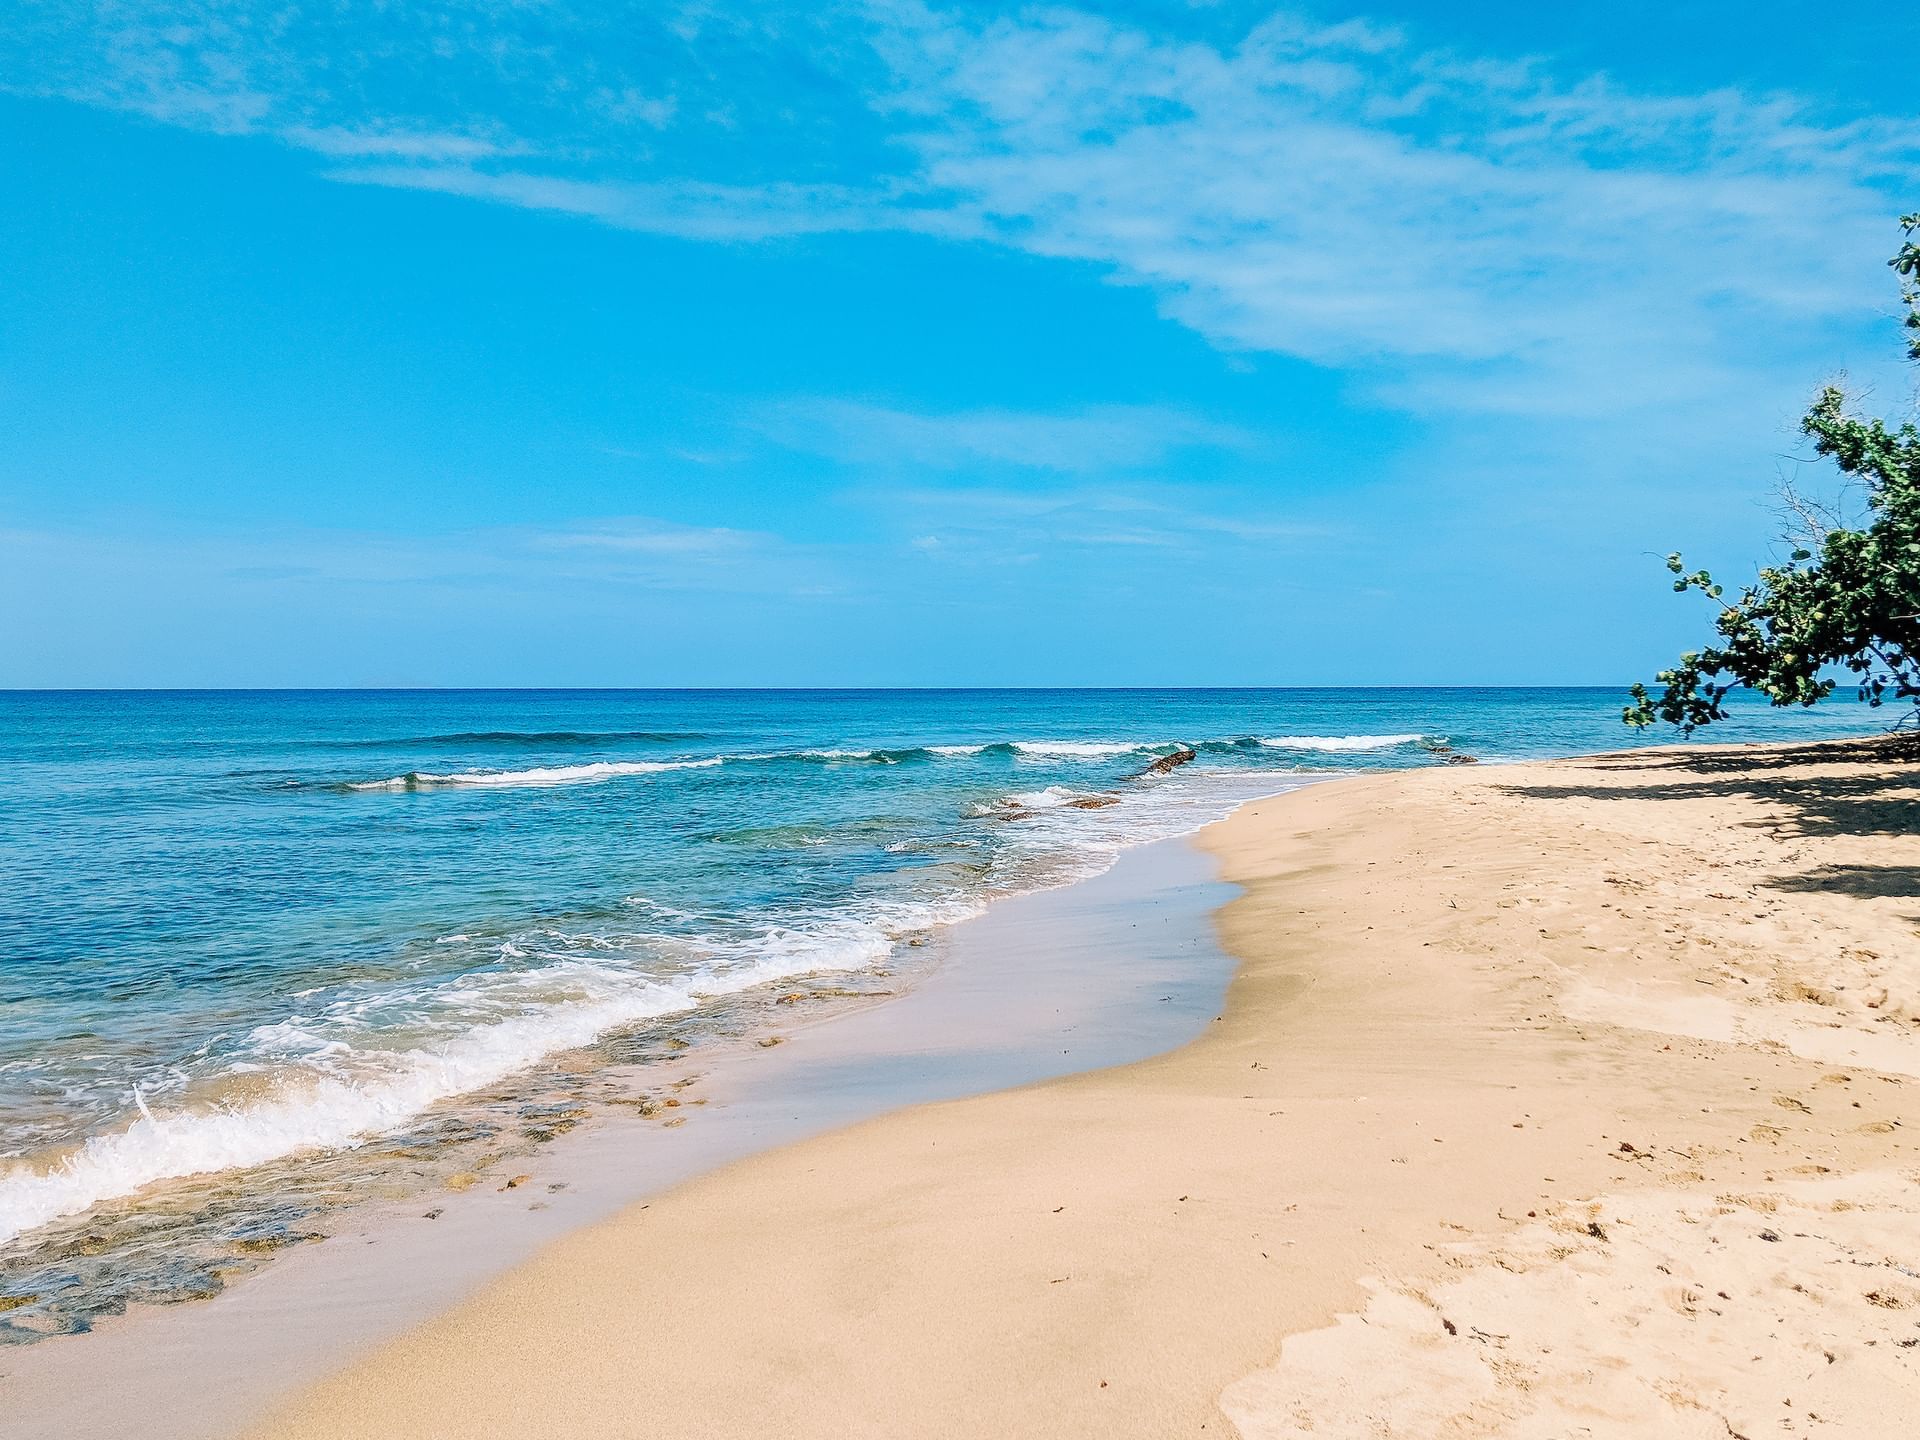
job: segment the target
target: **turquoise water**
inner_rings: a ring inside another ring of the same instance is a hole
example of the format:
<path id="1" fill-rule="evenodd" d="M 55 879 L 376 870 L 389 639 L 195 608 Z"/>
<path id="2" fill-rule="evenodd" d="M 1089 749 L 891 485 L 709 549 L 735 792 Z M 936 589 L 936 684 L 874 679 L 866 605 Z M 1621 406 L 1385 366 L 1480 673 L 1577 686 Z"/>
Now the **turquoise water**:
<path id="1" fill-rule="evenodd" d="M 1122 846 L 1194 829 L 1242 800 L 1325 773 L 1442 763 L 1450 752 L 1501 760 L 1644 744 L 1617 723 L 1621 694 L 1608 690 L 1373 691 L 0 693 L 0 1298 L 0 1336 L 79 1328 L 103 1309 L 215 1290 L 227 1262 L 306 1237 L 302 1217 L 354 1190 L 380 1160 L 425 1182 L 440 1148 L 548 1133 L 578 1120 L 581 1077 L 612 1056 L 643 1060 L 664 1036 L 680 1047 L 792 984 L 854 988 L 898 963 L 904 948 L 1002 896 L 1090 874 Z M 1814 713 L 1747 709 L 1715 739 L 1791 738 L 1875 729 L 1877 716 L 1846 704 Z M 1159 776 L 1141 772 L 1186 746 L 1195 758 Z"/>

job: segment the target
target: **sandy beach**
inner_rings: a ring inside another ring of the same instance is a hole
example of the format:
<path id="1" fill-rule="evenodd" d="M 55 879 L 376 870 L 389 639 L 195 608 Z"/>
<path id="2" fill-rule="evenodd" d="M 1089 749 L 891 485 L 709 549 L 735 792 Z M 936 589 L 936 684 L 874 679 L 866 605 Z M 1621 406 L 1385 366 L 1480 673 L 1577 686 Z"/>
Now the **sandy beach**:
<path id="1" fill-rule="evenodd" d="M 1872 0 L 1818 17 L 1724 0 L 1638 7 L 1462 4 L 753 4 L 714 0 L 418 5 L 40 2 L 0 30 L 0 255 L 0 1121 L 0 1440 L 1920 1440 L 1920 135 L 1912 79 L 1915 0 Z"/>
<path id="2" fill-rule="evenodd" d="M 527 1434 L 725 1436 L 1240 1436 L 1891 1435 L 1920 1407 L 1920 1173 L 1913 1098 L 1920 1071 L 1920 776 L 1906 750 L 1870 745 L 1653 751 L 1520 766 L 1436 769 L 1339 781 L 1249 806 L 1202 837 L 1241 892 L 1217 920 L 1241 964 L 1221 1015 L 1195 1043 L 1146 1062 L 899 1113 L 739 1162 L 562 1240 L 458 1306 L 289 1402 L 255 1433 L 279 1437 Z"/>

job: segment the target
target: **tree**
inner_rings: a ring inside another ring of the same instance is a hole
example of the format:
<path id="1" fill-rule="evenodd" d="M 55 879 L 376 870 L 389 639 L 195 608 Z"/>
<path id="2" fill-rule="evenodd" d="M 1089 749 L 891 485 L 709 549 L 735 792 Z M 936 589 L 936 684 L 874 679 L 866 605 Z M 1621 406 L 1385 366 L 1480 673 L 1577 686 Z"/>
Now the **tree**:
<path id="1" fill-rule="evenodd" d="M 1734 602 L 1706 570 L 1688 571 L 1678 552 L 1666 558 L 1676 592 L 1697 591 L 1719 607 L 1716 644 L 1682 655 L 1676 667 L 1658 673 L 1659 696 L 1635 683 L 1623 719 L 1634 727 L 1669 721 L 1687 733 L 1725 717 L 1724 698 L 1737 686 L 1750 687 L 1778 706 L 1812 706 L 1835 691 L 1834 668 L 1850 671 L 1865 703 L 1920 702 L 1920 429 L 1910 420 L 1896 427 L 1847 414 L 1844 392 L 1832 385 L 1822 389 L 1800 425 L 1819 456 L 1834 463 L 1857 498 L 1852 514 L 1810 502 L 1788 487 L 1784 496 L 1792 522 L 1790 559 L 1762 568 Z M 1910 359 L 1920 357 L 1920 212 L 1900 221 L 1906 240 L 1889 263 L 1899 276 Z M 1902 720 L 1920 718 L 1920 707 Z"/>

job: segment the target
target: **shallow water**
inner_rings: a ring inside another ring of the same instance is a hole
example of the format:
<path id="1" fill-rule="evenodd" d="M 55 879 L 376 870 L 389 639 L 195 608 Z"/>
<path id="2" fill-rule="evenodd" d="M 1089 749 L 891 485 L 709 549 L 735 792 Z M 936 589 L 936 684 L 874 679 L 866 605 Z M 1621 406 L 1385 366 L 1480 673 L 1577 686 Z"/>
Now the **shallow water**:
<path id="1" fill-rule="evenodd" d="M 1620 748 L 1640 739 L 1619 727 L 1616 691 L 107 693 L 0 696 L 0 1308 L 0 1340 L 77 1329 L 132 1302 L 189 1299 L 324 1229 L 324 1212 L 349 1199 L 406 1193 L 562 1134 L 611 1098 L 602 1077 L 759 1024 L 779 1000 L 889 989 L 916 941 L 1002 897 L 1099 870 L 1120 847 L 1194 829 L 1244 798 L 1317 773 Z M 1844 706 L 1785 715 L 1755 708 L 1725 739 L 1858 733 L 1878 717 Z M 1196 758 L 1161 776 L 1141 772 L 1186 746 Z"/>
<path id="2" fill-rule="evenodd" d="M 1235 964 L 1218 942 L 1211 915 L 1233 895 L 1210 856 L 1181 838 L 1127 850 L 1108 871 L 1068 886 L 1009 899 L 932 940 L 923 974 L 893 973 L 889 998 L 840 1009 L 791 1005 L 750 1034 L 639 1065 L 657 1108 L 612 1105 L 551 1146 L 489 1167 L 470 1184 L 328 1214 L 329 1244 L 299 1246 L 213 1304 L 147 1309 L 61 1343 L 0 1349 L 0 1398 L 9 1440 L 69 1440 L 72 1436 L 140 1434 L 144 1440 L 195 1440 L 242 1432 L 278 1399 L 426 1320 L 558 1238 L 734 1160 L 897 1109 L 1141 1059 L 1189 1041 L 1217 1016 Z"/>

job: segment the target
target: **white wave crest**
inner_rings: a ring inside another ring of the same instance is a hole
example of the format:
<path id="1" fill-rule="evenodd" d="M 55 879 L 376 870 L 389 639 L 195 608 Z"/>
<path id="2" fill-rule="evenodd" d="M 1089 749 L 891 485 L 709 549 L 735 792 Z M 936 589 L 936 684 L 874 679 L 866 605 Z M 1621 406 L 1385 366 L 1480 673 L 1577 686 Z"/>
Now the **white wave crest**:
<path id="1" fill-rule="evenodd" d="M 440 774 L 415 771 L 381 780 L 349 783 L 345 788 L 358 791 L 402 791 L 427 788 L 485 787 L 496 788 L 540 787 L 598 782 L 623 776 L 712 767 L 724 764 L 725 756 L 699 759 L 670 761 L 602 762 L 502 771 L 472 771 Z"/>
<path id="2" fill-rule="evenodd" d="M 988 804 L 975 807 L 968 813 L 975 817 L 997 816 L 1052 809 L 1089 801 L 1107 803 L 1113 798 L 1099 796 L 1053 784 L 1043 789 L 1006 795 Z"/>
<path id="3" fill-rule="evenodd" d="M 1041 790 L 1015 793 L 1005 798 L 1001 804 L 1026 809 L 1047 809 L 1066 804 L 1077 798 L 1082 798 L 1079 793 L 1061 786 L 1049 786 Z"/>
<path id="4" fill-rule="evenodd" d="M 978 890 L 937 910 L 925 906 L 807 918 L 784 929 L 684 940 L 671 970 L 648 969 L 644 952 L 627 964 L 610 957 L 555 956 L 536 945 L 532 967 L 505 975 L 491 969 L 467 973 L 424 1005 L 394 1005 L 392 993 L 363 998 L 432 1027 L 455 1015 L 431 1040 L 416 1027 L 400 1038 L 380 1020 L 345 1028 L 326 1012 L 259 1028 L 244 1072 L 278 1077 L 268 1093 L 241 1101 L 164 1103 L 150 1093 L 134 1103 L 140 1114 L 62 1154 L 0 1161 L 0 1245 L 27 1230 L 168 1180 L 270 1163 L 309 1150 L 345 1148 L 406 1123 L 437 1102 L 492 1085 L 552 1054 L 590 1043 L 608 1031 L 692 1009 L 704 1000 L 793 975 L 857 970 L 885 960 L 898 936 L 983 909 L 988 893 Z M 1057 785 L 1011 795 L 974 813 L 1021 817 L 1002 828 L 1014 853 L 1047 856 L 1044 884 L 1096 871 L 1123 847 L 1187 831 L 1227 811 L 1236 800 L 1300 783 L 1291 776 L 1288 784 L 1227 787 L 1146 786 L 1091 811 L 1073 808 L 1088 792 Z M 738 756 L 705 759 L 595 764 L 421 779 L 458 784 L 566 784 L 609 776 L 719 765 Z M 1164 750 L 1168 744 L 1073 741 L 1012 742 L 1027 753 L 1100 756 Z M 1410 736 L 1372 737 L 1275 737 L 1273 746 L 1312 741 L 1311 748 L 1368 748 L 1420 739 Z M 976 754 L 995 746 L 948 746 L 935 753 Z M 498 955 L 515 960 L 528 952 L 502 939 Z M 399 778 L 372 788 L 402 788 Z M 1006 871 L 1024 886 L 1026 871 Z"/>
<path id="5" fill-rule="evenodd" d="M 1396 734 L 1392 735 L 1307 736 L 1278 736 L 1261 738 L 1258 744 L 1271 748 L 1334 752 L 1382 749 L 1417 742 L 1425 738 L 1419 734 Z"/>
<path id="6" fill-rule="evenodd" d="M 1023 755 L 1052 758 L 1104 758 L 1151 750 L 1170 748 L 1175 742 L 1091 742 L 1055 740 L 1011 741 L 1012 749 Z"/>
<path id="7" fill-rule="evenodd" d="M 708 998 L 799 975 L 859 970 L 886 960 L 898 935 L 976 914 L 982 903 L 913 906 L 867 917 L 824 920 L 701 945 L 711 963 L 696 974 L 650 979 L 625 968 L 573 958 L 496 980 L 470 975 L 456 983 L 471 1000 L 481 984 L 497 992 L 488 998 L 520 1013 L 464 1030 L 435 1045 L 399 1051 L 354 1052 L 295 1018 L 254 1032 L 260 1049 L 307 1062 L 287 1073 L 274 1097 L 237 1105 L 205 1105 L 156 1114 L 136 1092 L 138 1118 L 121 1130 L 96 1135 L 48 1166 L 20 1161 L 0 1171 L 0 1244 L 50 1221 L 141 1190 L 156 1182 L 269 1163 L 303 1151 L 346 1148 L 406 1122 L 439 1101 L 488 1086 L 557 1052 L 582 1046 L 617 1028 L 689 1010 Z M 329 1069 L 313 1068 L 320 1060 L 344 1062 Z"/>

